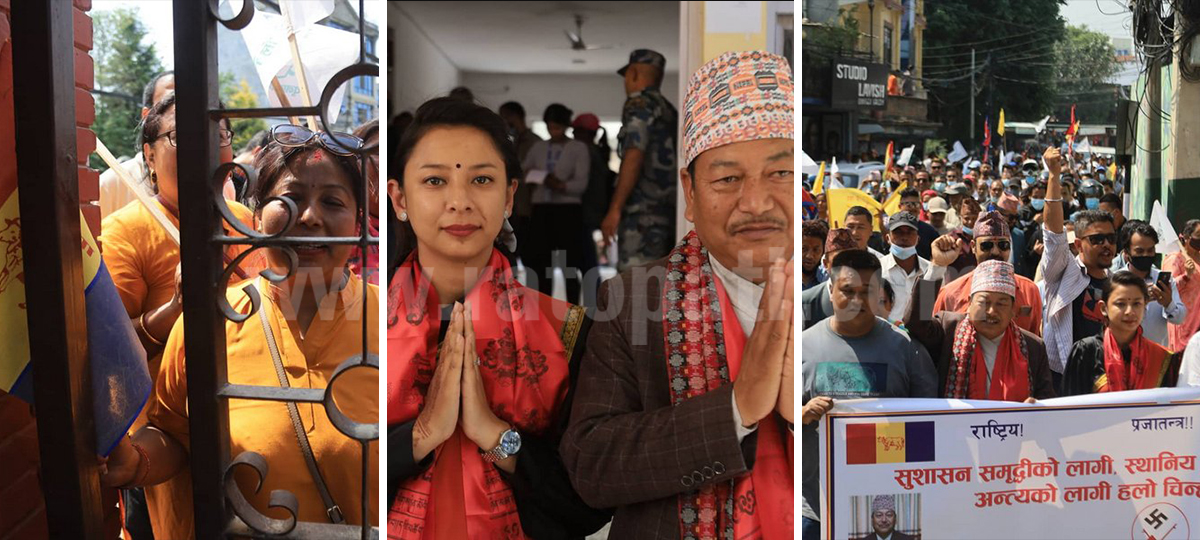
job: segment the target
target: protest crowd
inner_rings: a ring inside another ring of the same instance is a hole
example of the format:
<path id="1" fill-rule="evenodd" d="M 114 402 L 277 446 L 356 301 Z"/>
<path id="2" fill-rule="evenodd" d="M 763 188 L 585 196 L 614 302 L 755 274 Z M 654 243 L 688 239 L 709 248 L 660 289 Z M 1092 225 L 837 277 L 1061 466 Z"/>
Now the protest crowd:
<path id="1" fill-rule="evenodd" d="M 896 161 L 889 149 L 884 170 L 864 175 L 858 185 L 845 188 L 833 165 L 805 178 L 802 230 L 803 410 L 804 474 L 802 492 L 803 539 L 818 538 L 820 526 L 817 425 L 838 398 L 950 398 L 1031 403 L 1053 397 L 1180 386 L 1200 386 L 1200 274 L 1200 219 L 1175 224 L 1156 212 L 1149 222 L 1125 217 L 1123 202 L 1128 171 L 1101 156 L 1032 147 L 988 164 L 956 151 L 948 159 L 932 154 L 923 160 L 907 151 Z M 895 518 L 896 502 L 884 495 L 872 503 L 872 515 Z"/>

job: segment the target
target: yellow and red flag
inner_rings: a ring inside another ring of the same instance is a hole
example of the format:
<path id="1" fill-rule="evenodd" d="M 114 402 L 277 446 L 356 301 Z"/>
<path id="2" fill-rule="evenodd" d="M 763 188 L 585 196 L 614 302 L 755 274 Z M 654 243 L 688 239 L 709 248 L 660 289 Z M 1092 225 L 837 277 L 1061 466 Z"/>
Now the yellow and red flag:
<path id="1" fill-rule="evenodd" d="M 884 173 L 886 178 L 886 173 L 891 171 L 893 165 L 894 147 L 894 141 L 890 141 L 887 147 L 885 157 L 885 168 Z"/>
<path id="2" fill-rule="evenodd" d="M 848 465 L 865 464 L 928 462 L 935 461 L 935 437 L 934 422 L 892 422 L 847 424 L 846 429 L 846 459 Z"/>
<path id="3" fill-rule="evenodd" d="M 830 228 L 836 228 L 844 226 L 844 218 L 848 210 L 855 206 L 862 206 L 871 211 L 875 231 L 883 231 L 878 216 L 884 206 L 859 188 L 829 188 L 826 192 Z"/>

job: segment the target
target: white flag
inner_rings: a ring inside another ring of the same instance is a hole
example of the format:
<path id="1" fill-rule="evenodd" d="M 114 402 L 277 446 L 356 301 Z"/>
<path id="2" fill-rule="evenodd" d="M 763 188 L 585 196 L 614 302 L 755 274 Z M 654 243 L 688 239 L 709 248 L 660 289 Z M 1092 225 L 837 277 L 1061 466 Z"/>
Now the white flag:
<path id="1" fill-rule="evenodd" d="M 280 0 L 281 12 L 287 14 L 294 32 L 298 32 L 307 27 L 331 15 L 335 8 L 335 0 Z"/>
<path id="2" fill-rule="evenodd" d="M 962 145 L 960 141 L 955 141 L 952 152 L 947 156 L 947 160 L 952 163 L 955 163 L 968 157 L 968 153 Z"/>
<path id="3" fill-rule="evenodd" d="M 1015 156 L 1015 152 L 1014 151 L 1010 151 L 1004 155 L 1004 164 L 1010 163 L 1014 161 Z"/>
<path id="4" fill-rule="evenodd" d="M 1149 222 L 1152 227 L 1156 230 L 1160 240 L 1156 247 L 1157 253 L 1164 254 L 1180 251 L 1181 247 L 1178 239 L 1178 235 L 1174 229 L 1163 208 L 1160 201 L 1156 200 L 1153 204 L 1152 211 Z"/>
<path id="5" fill-rule="evenodd" d="M 837 164 L 836 157 L 832 157 L 832 164 L 829 171 L 831 175 L 836 174 L 840 171 Z"/>
<path id="6" fill-rule="evenodd" d="M 1089 140 L 1085 138 L 1083 140 L 1075 145 L 1075 151 L 1079 153 L 1084 153 L 1089 154 L 1093 151 Z"/>
<path id="7" fill-rule="evenodd" d="M 1048 115 L 1036 124 L 1035 131 L 1039 134 L 1044 131 L 1049 120 L 1051 116 Z"/>
<path id="8" fill-rule="evenodd" d="M 244 39 L 270 106 L 279 108 L 282 104 L 277 94 L 272 88 L 272 81 L 278 77 L 280 85 L 286 95 L 290 106 L 304 106 L 288 43 L 283 18 L 279 15 L 258 11 L 249 26 L 238 34 Z M 338 71 L 357 62 L 359 47 L 359 38 L 357 34 L 319 25 L 313 25 L 296 32 L 297 42 L 306 73 L 311 102 L 315 105 L 320 99 L 325 86 Z M 326 114 L 331 123 L 336 122 L 340 113 L 343 96 L 349 84 L 343 84 L 335 91 Z"/>
<path id="9" fill-rule="evenodd" d="M 913 153 L 915 149 L 915 144 L 902 150 L 901 154 L 896 163 L 901 166 L 907 166 L 911 159 Z"/>
<path id="10" fill-rule="evenodd" d="M 801 167 L 818 166 L 817 163 L 809 157 L 805 151 L 801 151 L 801 156 L 800 161 Z"/>

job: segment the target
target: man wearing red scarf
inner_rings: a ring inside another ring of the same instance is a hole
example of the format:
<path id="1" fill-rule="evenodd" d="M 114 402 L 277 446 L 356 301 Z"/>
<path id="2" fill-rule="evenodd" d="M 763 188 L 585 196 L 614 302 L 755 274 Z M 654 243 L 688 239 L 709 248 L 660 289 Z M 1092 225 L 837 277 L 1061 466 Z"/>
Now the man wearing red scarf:
<path id="1" fill-rule="evenodd" d="M 1175 386 L 1180 370 L 1181 354 L 1172 354 L 1155 342 L 1144 337 L 1141 324 L 1149 297 L 1148 287 L 1142 278 L 1127 270 L 1113 273 L 1105 282 L 1098 307 L 1108 323 L 1101 333 L 1075 342 L 1069 355 L 1063 377 L 1064 395 L 1073 395 L 1123 391 Z"/>
<path id="2" fill-rule="evenodd" d="M 632 269 L 601 285 L 594 325 L 588 335 L 569 425 L 559 450 L 579 495 L 594 507 L 616 507 L 610 538 L 793 539 L 792 335 L 793 285 L 794 110 L 792 73 L 784 58 L 761 51 L 727 53 L 709 62 L 690 79 L 683 115 L 685 169 L 680 171 L 687 217 L 695 226 L 665 259 Z"/>
<path id="3" fill-rule="evenodd" d="M 1031 398 L 1042 399 L 1056 397 L 1044 344 L 1036 335 L 1017 326 L 1014 316 L 1017 308 L 1017 283 L 1013 265 L 1003 260 L 986 260 L 973 271 L 965 312 L 928 310 L 929 299 L 935 297 L 940 282 L 921 281 L 914 292 L 911 309 L 904 323 L 911 334 L 933 354 L 937 364 L 940 396 L 951 398 L 1022 402 Z M 944 267 L 957 256 L 954 237 L 944 236 L 934 243 L 934 264 Z"/>

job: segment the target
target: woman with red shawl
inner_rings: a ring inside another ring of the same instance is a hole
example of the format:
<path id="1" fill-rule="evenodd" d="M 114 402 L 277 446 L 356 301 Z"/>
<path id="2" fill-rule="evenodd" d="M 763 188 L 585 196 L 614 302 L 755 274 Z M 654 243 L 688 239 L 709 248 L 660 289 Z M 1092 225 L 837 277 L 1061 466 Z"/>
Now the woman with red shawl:
<path id="1" fill-rule="evenodd" d="M 388 182 L 389 195 L 399 220 L 400 245 L 412 246 L 411 252 L 398 254 L 400 263 L 389 281 L 388 309 L 389 538 L 573 538 L 586 536 L 606 523 L 612 513 L 584 505 L 569 482 L 557 450 L 569 403 L 567 396 L 587 322 L 583 309 L 541 294 L 516 282 L 509 257 L 516 245 L 508 221 L 521 168 L 500 116 L 471 102 L 440 98 L 422 104 L 396 150 L 397 173 Z"/>
<path id="2" fill-rule="evenodd" d="M 1063 377 L 1064 395 L 1073 395 L 1175 386 L 1180 368 L 1180 355 L 1171 353 L 1156 343 L 1143 336 L 1141 324 L 1149 296 L 1147 285 L 1141 278 L 1126 270 L 1112 274 L 1102 288 L 1103 301 L 1097 304 L 1106 317 L 1106 327 L 1101 334 L 1079 340 L 1072 346 Z"/>

